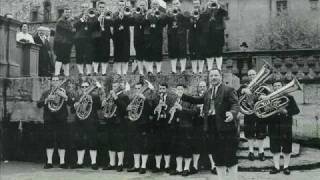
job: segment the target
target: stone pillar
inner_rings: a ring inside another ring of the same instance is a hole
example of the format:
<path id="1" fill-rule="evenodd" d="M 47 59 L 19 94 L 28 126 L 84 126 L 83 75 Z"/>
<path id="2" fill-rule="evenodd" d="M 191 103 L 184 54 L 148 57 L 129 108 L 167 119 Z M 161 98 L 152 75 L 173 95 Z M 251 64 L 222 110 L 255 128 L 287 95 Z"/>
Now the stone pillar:
<path id="1" fill-rule="evenodd" d="M 40 46 L 35 44 L 34 44 L 27 43 L 23 45 L 23 55 L 21 61 L 22 67 L 21 65 L 22 71 L 22 76 L 29 76 L 33 77 L 38 76 L 38 70 L 39 54 Z"/>

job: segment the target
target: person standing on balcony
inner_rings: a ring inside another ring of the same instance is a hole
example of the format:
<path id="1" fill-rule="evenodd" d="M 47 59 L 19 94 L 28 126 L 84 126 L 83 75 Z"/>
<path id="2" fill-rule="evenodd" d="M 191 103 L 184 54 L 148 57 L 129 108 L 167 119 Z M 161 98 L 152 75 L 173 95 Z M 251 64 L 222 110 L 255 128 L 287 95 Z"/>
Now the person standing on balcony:
<path id="1" fill-rule="evenodd" d="M 52 58 L 51 60 L 50 51 L 51 51 L 50 48 L 49 42 L 45 34 L 48 29 L 42 26 L 41 26 L 37 29 L 37 33 L 33 38 L 36 44 L 40 45 L 39 57 L 38 72 L 39 76 L 43 77 L 47 77 L 52 76 L 54 69 L 54 64 Z"/>
<path id="2" fill-rule="evenodd" d="M 56 32 L 54 40 L 54 51 L 57 57 L 56 59 L 55 66 L 55 74 L 53 75 L 57 76 L 60 75 L 61 66 L 62 68 L 63 66 L 64 74 L 65 76 L 69 76 L 69 70 L 70 58 L 71 50 L 73 42 L 73 28 L 71 14 L 72 12 L 70 8 L 66 7 L 63 12 L 62 16 L 58 21 L 56 25 Z"/>
<path id="3" fill-rule="evenodd" d="M 168 24 L 168 54 L 171 61 L 172 74 L 176 74 L 176 70 L 177 60 L 179 59 L 181 67 L 181 73 L 184 73 L 186 65 L 187 51 L 187 30 L 189 22 L 189 19 L 186 13 L 183 13 L 180 8 L 181 4 L 179 0 L 173 0 L 172 3 L 172 8 L 168 11 L 166 21 L 167 26 Z"/>
<path id="4" fill-rule="evenodd" d="M 89 37 L 88 29 L 86 25 L 87 13 L 89 6 L 86 2 L 80 5 L 81 13 L 78 17 L 75 17 L 74 30 L 75 28 L 75 35 L 74 40 L 76 52 L 76 61 L 79 74 L 82 75 L 84 74 L 84 65 L 86 65 L 86 71 L 87 75 L 91 73 L 91 66 L 88 61 L 90 57 L 90 55 L 88 45 L 88 41 Z"/>
<path id="5" fill-rule="evenodd" d="M 25 22 L 20 28 L 21 31 L 16 34 L 16 41 L 21 42 L 30 43 L 34 44 L 35 43 L 33 38 L 31 34 L 29 34 L 28 30 L 28 26 Z"/>
<path id="6" fill-rule="evenodd" d="M 222 7 L 218 0 L 210 0 L 208 3 L 206 11 L 208 19 L 208 31 L 206 37 L 207 35 L 206 41 L 207 39 L 207 60 L 208 70 L 211 70 L 213 66 L 213 61 L 216 60 L 216 64 L 218 69 L 221 70 L 222 68 L 222 62 L 223 58 L 222 57 L 223 47 L 225 43 L 224 32 L 226 27 L 225 22 L 225 20 L 228 16 L 228 12 L 224 9 Z"/>

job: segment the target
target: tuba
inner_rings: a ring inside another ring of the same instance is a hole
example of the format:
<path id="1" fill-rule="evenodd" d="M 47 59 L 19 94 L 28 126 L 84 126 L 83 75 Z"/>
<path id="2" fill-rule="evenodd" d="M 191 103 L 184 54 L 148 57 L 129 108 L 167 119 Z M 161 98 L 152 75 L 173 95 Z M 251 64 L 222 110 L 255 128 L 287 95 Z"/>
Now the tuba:
<path id="1" fill-rule="evenodd" d="M 255 114 L 260 118 L 266 118 L 281 111 L 283 109 L 288 105 L 289 101 L 288 97 L 284 95 L 298 90 L 302 90 L 302 87 L 297 79 L 294 79 L 286 85 L 279 89 L 266 96 L 264 99 L 257 102 L 254 107 Z"/>
<path id="2" fill-rule="evenodd" d="M 256 101 L 260 95 L 264 94 L 265 91 L 270 92 L 269 88 L 266 86 L 262 86 L 262 84 L 270 78 L 272 74 L 272 68 L 269 64 L 265 62 L 265 63 L 256 76 L 249 84 L 247 87 L 252 93 L 252 95 L 248 95 L 246 94 L 240 97 L 239 100 L 239 104 L 241 113 L 248 115 L 253 114 L 254 112 L 254 106 Z"/>
<path id="3" fill-rule="evenodd" d="M 79 102 L 79 104 L 76 108 L 76 116 L 81 120 L 87 119 L 91 113 L 92 109 L 93 100 L 91 95 L 89 95 L 91 92 L 97 88 L 101 88 L 102 87 L 100 83 L 99 82 L 95 82 L 95 84 L 88 88 L 80 98 L 78 102 Z"/>
<path id="4" fill-rule="evenodd" d="M 131 121 L 135 121 L 139 119 L 142 113 L 144 106 L 144 101 L 146 101 L 142 98 L 138 97 L 138 95 L 136 95 L 132 100 L 128 106 L 129 108 L 130 106 L 128 113 L 128 117 Z M 154 89 L 153 85 L 148 81 L 144 79 L 145 83 L 144 85 L 137 94 L 140 94 L 145 92 L 150 89 Z"/>
<path id="5" fill-rule="evenodd" d="M 60 87 L 68 81 L 68 79 L 66 79 L 62 81 L 59 85 L 52 89 L 52 90 L 49 95 L 50 96 L 54 96 L 53 100 L 49 100 L 47 103 L 48 105 L 48 109 L 52 112 L 56 112 L 60 110 L 63 105 L 63 104 L 65 100 L 59 93 L 62 91 L 62 92 L 66 92 L 64 91 L 66 90 Z"/>

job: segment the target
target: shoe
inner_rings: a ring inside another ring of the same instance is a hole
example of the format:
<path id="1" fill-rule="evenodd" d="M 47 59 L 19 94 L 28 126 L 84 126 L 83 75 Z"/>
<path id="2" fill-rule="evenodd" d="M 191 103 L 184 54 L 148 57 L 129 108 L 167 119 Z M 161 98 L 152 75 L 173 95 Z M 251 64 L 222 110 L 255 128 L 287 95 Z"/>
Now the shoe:
<path id="1" fill-rule="evenodd" d="M 255 157 L 254 158 L 254 153 L 253 152 L 249 152 L 248 157 L 248 158 L 250 161 L 254 161 Z"/>
<path id="2" fill-rule="evenodd" d="M 49 169 L 53 168 L 53 165 L 48 163 L 46 163 L 44 167 L 44 169 Z"/>
<path id="3" fill-rule="evenodd" d="M 111 166 L 110 164 L 104 167 L 103 166 L 103 170 L 115 170 L 115 166 Z"/>
<path id="4" fill-rule="evenodd" d="M 270 170 L 269 174 L 276 174 L 280 172 L 280 169 L 278 169 L 274 167 Z"/>
<path id="5" fill-rule="evenodd" d="M 161 169 L 156 167 L 156 169 L 155 167 L 152 171 L 152 173 L 157 173 L 161 172 Z"/>
<path id="6" fill-rule="evenodd" d="M 170 175 L 182 175 L 183 172 L 182 171 L 180 172 L 176 170 L 174 170 L 170 172 Z"/>
<path id="7" fill-rule="evenodd" d="M 146 172 L 146 168 L 140 168 L 139 173 L 140 174 L 145 174 Z"/>
<path id="8" fill-rule="evenodd" d="M 196 169 L 196 168 L 192 166 L 190 170 L 190 174 L 197 174 L 198 173 L 198 169 Z"/>
<path id="9" fill-rule="evenodd" d="M 165 168 L 165 170 L 164 171 L 169 174 L 170 174 L 170 168 Z"/>
<path id="10" fill-rule="evenodd" d="M 290 172 L 289 168 L 285 168 L 284 167 L 283 172 L 285 175 L 290 175 L 291 172 Z"/>
<path id="11" fill-rule="evenodd" d="M 65 164 L 61 164 L 60 163 L 59 168 L 64 169 L 68 169 L 68 166 L 64 163 Z"/>
<path id="12" fill-rule="evenodd" d="M 215 166 L 212 170 L 211 168 L 211 173 L 215 175 L 217 175 L 217 171 Z"/>
<path id="13" fill-rule="evenodd" d="M 172 75 L 177 74 L 175 72 L 171 72 Z"/>
<path id="14" fill-rule="evenodd" d="M 260 161 L 265 161 L 265 158 L 264 153 L 259 153 L 258 156 Z"/>
<path id="15" fill-rule="evenodd" d="M 182 172 L 182 176 L 188 176 L 190 174 L 190 170 L 185 170 Z"/>
<path id="16" fill-rule="evenodd" d="M 77 164 L 73 166 L 72 165 L 72 169 L 79 169 L 83 168 L 83 164 Z"/>
<path id="17" fill-rule="evenodd" d="M 98 168 L 97 164 L 92 164 L 91 167 L 91 169 L 96 170 L 98 170 Z"/>
<path id="18" fill-rule="evenodd" d="M 134 168 L 127 169 L 127 172 L 139 172 L 139 168 L 138 168 L 132 167 Z"/>
<path id="19" fill-rule="evenodd" d="M 116 169 L 118 173 L 119 172 L 122 172 L 123 170 L 123 165 L 118 165 Z"/>

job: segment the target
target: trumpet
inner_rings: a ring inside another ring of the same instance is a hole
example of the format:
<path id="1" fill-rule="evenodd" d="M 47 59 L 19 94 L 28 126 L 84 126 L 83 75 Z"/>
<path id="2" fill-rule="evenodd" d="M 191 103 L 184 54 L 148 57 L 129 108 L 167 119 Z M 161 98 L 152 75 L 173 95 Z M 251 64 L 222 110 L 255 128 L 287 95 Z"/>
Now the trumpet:
<path id="1" fill-rule="evenodd" d="M 131 13 L 131 11 L 130 6 L 129 8 L 128 6 L 124 8 L 124 15 L 130 15 Z"/>
<path id="2" fill-rule="evenodd" d="M 281 111 L 288 106 L 289 100 L 289 99 L 284 95 L 298 90 L 302 90 L 302 87 L 297 79 L 294 79 L 286 85 L 270 94 L 265 97 L 265 99 L 259 101 L 255 104 L 254 109 L 256 115 L 260 118 L 266 118 L 271 116 Z"/>
<path id="3" fill-rule="evenodd" d="M 194 18 L 198 18 L 200 15 L 199 9 L 194 9 L 192 13 Z"/>
<path id="4" fill-rule="evenodd" d="M 218 4 L 215 2 L 210 2 L 208 6 L 209 9 L 214 9 L 218 8 Z"/>
<path id="5" fill-rule="evenodd" d="M 239 100 L 240 111 L 244 114 L 249 115 L 254 113 L 254 106 L 256 102 L 256 100 L 260 95 L 265 94 L 262 92 L 270 92 L 269 88 L 265 86 L 262 86 L 262 84 L 270 78 L 272 74 L 272 68 L 269 64 L 265 62 L 265 63 L 256 76 L 249 84 L 247 87 L 252 93 L 252 95 L 248 95 L 246 94 L 240 97 Z"/>

